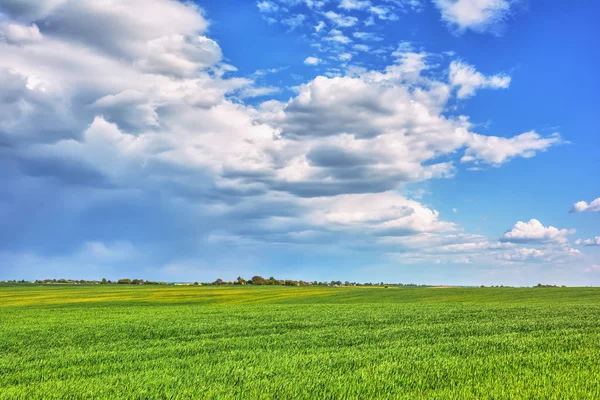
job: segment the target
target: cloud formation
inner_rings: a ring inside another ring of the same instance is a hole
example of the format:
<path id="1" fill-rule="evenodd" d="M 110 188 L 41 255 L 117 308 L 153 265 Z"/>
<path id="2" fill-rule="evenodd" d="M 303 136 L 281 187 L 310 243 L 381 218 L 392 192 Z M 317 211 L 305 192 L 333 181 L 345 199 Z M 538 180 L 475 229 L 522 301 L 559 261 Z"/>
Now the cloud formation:
<path id="1" fill-rule="evenodd" d="M 509 87 L 511 79 L 509 75 L 499 74 L 491 76 L 486 76 L 479 72 L 472 66 L 459 61 L 454 61 L 450 64 L 449 71 L 449 78 L 450 84 L 454 87 L 458 87 L 457 97 L 460 99 L 464 99 L 470 97 L 475 94 L 476 90 L 481 88 L 500 89 L 506 89 Z"/>
<path id="2" fill-rule="evenodd" d="M 597 236 L 597 237 L 589 239 L 579 239 L 575 241 L 576 246 L 577 245 L 590 246 L 600 246 L 600 236 Z"/>
<path id="3" fill-rule="evenodd" d="M 589 212 L 600 212 L 600 198 L 597 198 L 588 204 L 588 203 L 584 201 L 580 201 L 574 204 L 570 212 L 572 213 Z"/>
<path id="4" fill-rule="evenodd" d="M 497 33 L 502 24 L 509 15 L 514 4 L 514 0 L 432 0 L 441 13 L 442 20 L 447 23 L 450 27 L 460 32 L 467 30 L 471 30 L 477 32 L 493 32 Z"/>
<path id="5" fill-rule="evenodd" d="M 315 66 L 313 65 L 318 65 L 321 61 L 319 58 L 311 56 L 309 56 L 304 60 L 304 64 L 306 65 L 310 65 Z"/>
<path id="6" fill-rule="evenodd" d="M 393 52 L 394 60 L 377 70 L 349 67 L 329 76 L 318 76 L 300 84 L 290 100 L 268 100 L 280 88 L 261 85 L 254 80 L 260 74 L 244 77 L 224 61 L 221 46 L 207 35 L 208 23 L 197 5 L 164 0 L 133 1 L 116 7 L 110 2 L 61 0 L 2 4 L 0 10 L 7 18 L 0 27 L 0 87 L 0 133 L 0 165 L 8 178 L 2 177 L 5 189 L 0 198 L 0 213 L 7 232 L 23 232 L 22 248 L 29 248 L 31 238 L 48 252 L 72 251 L 77 260 L 88 259 L 119 264 L 140 256 L 139 242 L 151 242 L 157 248 L 206 250 L 206 258 L 226 247 L 330 245 L 336 248 L 377 250 L 408 262 L 424 259 L 454 262 L 494 261 L 527 262 L 566 250 L 515 248 L 513 243 L 567 243 L 565 231 L 543 226 L 541 235 L 516 227 L 499 242 L 461 232 L 461 227 L 430 205 L 406 197 L 406 185 L 452 177 L 463 172 L 459 162 L 499 166 L 516 157 L 530 157 L 562 142 L 558 134 L 545 137 L 533 132 L 501 137 L 478 134 L 467 116 L 449 111 L 457 101 L 475 95 L 479 90 L 508 88 L 511 78 L 503 74 L 485 75 L 462 61 L 440 62 L 438 57 L 404 44 Z M 370 45 L 353 41 L 379 42 L 378 35 L 344 30 L 356 22 L 341 13 L 323 15 L 319 3 L 301 2 L 327 21 L 319 30 L 323 41 L 342 48 L 335 59 L 345 64 Z M 346 1 L 341 9 L 360 9 L 382 20 L 391 18 L 393 11 L 359 1 Z M 43 198 L 48 215 L 36 226 L 21 227 L 23 216 L 36 206 L 35 198 Z M 283 2 L 260 1 L 257 5 L 264 16 L 282 12 Z M 305 65 L 328 63 L 330 58 L 306 57 Z M 61 234 L 48 235 L 43 226 L 65 227 Z M 292 14 L 287 24 L 291 28 L 307 22 Z M 290 0 L 284 7 L 301 6 Z M 248 97 L 263 97 L 250 103 Z"/>
<path id="7" fill-rule="evenodd" d="M 539 220 L 532 219 L 527 222 L 518 221 L 510 230 L 506 231 L 500 239 L 501 242 L 520 243 L 568 243 L 567 235 L 575 233 L 575 229 L 558 229 L 552 226 L 545 227 Z"/>
<path id="8" fill-rule="evenodd" d="M 471 136 L 470 145 L 461 159 L 461 162 L 481 162 L 493 165 L 498 166 L 516 157 L 530 158 L 535 156 L 538 151 L 545 151 L 552 146 L 563 143 L 559 134 L 555 133 L 544 138 L 534 131 L 530 131 L 510 138 L 497 137 L 474 134 Z"/>

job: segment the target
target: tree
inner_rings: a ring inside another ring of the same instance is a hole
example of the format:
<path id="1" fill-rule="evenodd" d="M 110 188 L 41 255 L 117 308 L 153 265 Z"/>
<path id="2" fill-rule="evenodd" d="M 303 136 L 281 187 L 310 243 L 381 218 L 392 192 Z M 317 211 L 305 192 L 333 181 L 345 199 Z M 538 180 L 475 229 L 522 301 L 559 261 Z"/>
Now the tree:
<path id="1" fill-rule="evenodd" d="M 218 278 L 217 280 L 213 282 L 213 285 L 223 285 L 224 282 L 223 281 L 221 278 Z"/>
<path id="2" fill-rule="evenodd" d="M 240 285 L 244 285 L 246 284 L 246 280 L 241 277 L 238 277 L 236 281 L 236 283 Z"/>
<path id="3" fill-rule="evenodd" d="M 108 283 L 106 279 L 107 278 L 102 278 L 101 284 L 107 284 Z"/>
<path id="4" fill-rule="evenodd" d="M 127 278 L 123 279 L 119 279 L 117 283 L 120 284 L 131 284 L 131 280 Z"/>
<path id="5" fill-rule="evenodd" d="M 253 285 L 263 285 L 267 284 L 267 282 L 264 277 L 258 276 L 253 276 L 251 280 Z"/>

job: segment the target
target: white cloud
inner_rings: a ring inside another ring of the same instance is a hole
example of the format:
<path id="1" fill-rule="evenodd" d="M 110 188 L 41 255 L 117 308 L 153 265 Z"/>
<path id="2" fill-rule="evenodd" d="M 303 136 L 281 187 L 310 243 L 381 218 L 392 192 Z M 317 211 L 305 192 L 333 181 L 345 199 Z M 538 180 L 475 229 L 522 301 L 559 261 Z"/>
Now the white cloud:
<path id="1" fill-rule="evenodd" d="M 522 243 L 502 242 L 490 242 L 484 236 L 452 233 L 448 234 L 441 233 L 421 233 L 408 236 L 386 237 L 380 240 L 384 250 L 405 262 L 420 263 L 430 263 L 440 261 L 444 263 L 466 263 L 466 260 L 479 265 L 494 265 L 501 266 L 528 263 L 541 263 L 564 264 L 571 263 L 575 260 L 581 260 L 583 256 L 580 251 L 570 248 L 563 243 L 550 242 L 542 243 L 527 242 L 537 247 L 521 247 Z"/>
<path id="2" fill-rule="evenodd" d="M 304 60 L 304 64 L 306 65 L 315 66 L 322 62 L 321 61 L 319 58 L 313 56 L 309 56 Z"/>
<path id="3" fill-rule="evenodd" d="M 384 40 L 383 39 L 383 38 L 377 34 L 372 32 L 364 32 L 360 31 L 358 32 L 354 32 L 353 35 L 355 38 L 363 40 L 378 41 Z"/>
<path id="4" fill-rule="evenodd" d="M 271 86 L 265 87 L 248 86 L 241 89 L 238 93 L 238 97 L 243 99 L 248 98 L 252 98 L 268 96 L 279 92 L 282 90 L 278 87 Z"/>
<path id="5" fill-rule="evenodd" d="M 597 198 L 588 204 L 588 203 L 584 201 L 580 201 L 574 204 L 570 212 L 572 213 L 587 212 L 600 212 L 600 198 Z"/>
<path id="6" fill-rule="evenodd" d="M 476 90 L 481 88 L 500 89 L 505 89 L 509 87 L 511 80 L 509 76 L 501 74 L 490 76 L 485 76 L 479 72 L 472 66 L 459 61 L 454 61 L 450 64 L 449 73 L 449 79 L 452 86 L 459 88 L 457 95 L 458 99 L 464 99 L 470 97 L 475 94 Z"/>
<path id="7" fill-rule="evenodd" d="M 503 242 L 522 243 L 567 243 L 568 241 L 567 235 L 575 233 L 575 229 L 558 229 L 552 226 L 545 227 L 541 222 L 535 219 L 532 219 L 527 222 L 518 221 L 512 228 L 512 229 L 504 233 L 500 240 Z"/>
<path id="8" fill-rule="evenodd" d="M 179 75 L 184 76 L 190 76 L 199 70 L 213 65 L 220 61 L 222 54 L 219 45 L 211 39 L 201 36 L 185 36 L 177 34 L 165 36 L 147 42 L 148 53 L 146 57 L 136 62 L 139 67 L 147 72 Z"/>
<path id="9" fill-rule="evenodd" d="M 394 21 L 399 19 L 397 15 L 391 12 L 390 8 L 383 6 L 379 5 L 381 6 L 373 6 L 369 8 L 369 12 L 370 12 L 375 15 L 381 20 L 387 20 Z"/>
<path id="10" fill-rule="evenodd" d="M 355 228 L 360 230 L 369 229 L 375 234 L 381 236 L 403 236 L 416 233 L 431 232 L 443 232 L 452 231 L 456 229 L 454 224 L 448 222 L 440 221 L 438 212 L 430 209 L 415 201 L 411 200 L 392 192 L 384 192 L 382 193 L 356 194 L 349 194 L 326 198 L 318 198 L 307 200 L 313 210 L 309 217 L 316 224 L 327 224 L 331 229 L 350 228 Z"/>
<path id="11" fill-rule="evenodd" d="M 323 21 L 319 21 L 319 23 L 315 26 L 315 30 L 316 32 L 320 32 L 322 29 L 326 27 L 326 25 Z"/>
<path id="12" fill-rule="evenodd" d="M 357 44 L 353 46 L 354 49 L 359 51 L 363 51 L 364 52 L 369 51 L 370 47 L 368 45 L 362 44 Z"/>
<path id="13" fill-rule="evenodd" d="M 441 12 L 443 21 L 460 32 L 470 29 L 476 32 L 484 32 L 489 31 L 497 33 L 503 22 L 510 14 L 511 8 L 514 3 L 514 0 L 433 0 L 435 4 Z"/>
<path id="14" fill-rule="evenodd" d="M 577 245 L 590 246 L 600 246 L 600 236 L 597 236 L 597 237 L 590 239 L 579 239 L 575 241 L 576 246 Z"/>
<path id="15" fill-rule="evenodd" d="M 342 8 L 348 10 L 362 10 L 368 8 L 371 4 L 371 2 L 367 0 L 341 0 L 339 6 L 337 7 Z"/>
<path id="16" fill-rule="evenodd" d="M 279 11 L 279 7 L 276 3 L 269 1 L 264 0 L 266 1 L 261 1 L 257 2 L 257 6 L 260 12 L 267 13 L 271 13 Z"/>
<path id="17" fill-rule="evenodd" d="M 539 260 L 547 254 L 542 250 L 531 248 L 520 248 L 512 251 L 504 252 L 499 254 L 498 258 L 502 260 L 511 261 L 516 262 L 516 261 L 520 262 L 534 260 Z"/>
<path id="18" fill-rule="evenodd" d="M 352 42 L 352 40 L 346 36 L 340 31 L 336 29 L 331 29 L 328 36 L 323 39 L 326 41 L 328 41 L 343 44 L 347 44 Z"/>
<path id="19" fill-rule="evenodd" d="M 354 26 L 358 22 L 358 18 L 351 16 L 346 16 L 336 13 L 332 11 L 328 11 L 324 13 L 324 16 L 333 22 L 336 26 L 341 27 L 349 27 Z"/>
<path id="20" fill-rule="evenodd" d="M 256 107 L 243 103 L 244 98 L 272 94 L 278 88 L 258 86 L 252 79 L 232 76 L 236 68 L 222 62 L 220 45 L 205 35 L 207 24 L 198 8 L 190 4 L 159 0 L 126 3 L 119 9 L 94 0 L 83 0 L 46 7 L 31 3 L 29 11 L 10 10 L 28 27 L 34 26 L 23 15 L 35 15 L 40 35 L 34 41 L 0 42 L 0 129 L 10 141 L 10 151 L 27 162 L 41 159 L 78 166 L 43 172 L 58 179 L 81 168 L 107 187 L 140 193 L 145 198 L 159 198 L 177 209 L 186 206 L 186 220 L 201 226 L 204 219 L 219 218 L 219 233 L 205 235 L 215 241 L 243 237 L 245 242 L 304 243 L 346 233 L 363 243 L 420 250 L 424 245 L 437 261 L 443 253 L 456 260 L 467 254 L 470 261 L 495 258 L 489 253 L 500 250 L 483 238 L 457 234 L 459 227 L 445 220 L 436 210 L 399 194 L 405 184 L 452 177 L 457 167 L 446 157 L 466 148 L 465 158 L 499 165 L 518 155 L 527 156 L 556 144 L 556 140 L 533 135 L 502 138 L 474 134 L 467 118 L 446 115 L 454 84 L 436 74 L 423 73 L 433 68 L 428 54 L 404 46 L 394 53 L 394 62 L 381 70 L 351 69 L 334 78 L 318 77 L 297 87 L 297 94 L 288 101 L 269 100 Z M 326 39 L 340 61 L 348 61 L 352 54 L 339 45 L 352 43 L 340 30 L 332 29 Z M 89 242 L 86 254 L 126 254 L 126 247 Z M 65 26 L 65 30 L 51 30 L 52 25 Z M 363 40 L 375 40 L 365 35 L 354 35 Z M 110 27 L 101 16 L 109 14 Z"/>
<path id="21" fill-rule="evenodd" d="M 471 134 L 468 143 L 468 147 L 464 155 L 461 159 L 461 163 L 472 162 L 481 162 L 498 166 L 516 157 L 530 158 L 535 156 L 537 151 L 545 151 L 552 146 L 563 143 L 562 139 L 558 133 L 553 134 L 547 137 L 543 137 L 533 131 L 531 131 L 510 138 L 506 138 L 490 136 L 485 136 L 477 134 Z"/>
<path id="22" fill-rule="evenodd" d="M 466 118 L 448 119 L 443 114 L 450 96 L 450 85 L 424 78 L 420 73 L 429 67 L 424 53 L 397 53 L 397 63 L 388 67 L 385 72 L 363 71 L 351 76 L 340 76 L 332 78 L 320 77 L 298 87 L 298 96 L 285 103 L 271 102 L 261 121 L 279 129 L 282 138 L 295 139 L 296 151 L 289 150 L 290 162 L 276 174 L 282 180 L 277 187 L 289 187 L 294 181 L 296 190 L 303 195 L 322 193 L 340 194 L 344 190 L 372 191 L 376 187 L 387 191 L 402 182 L 419 181 L 439 177 L 451 177 L 456 172 L 452 162 L 437 163 L 425 166 L 428 160 L 466 148 L 462 162 L 473 161 L 499 165 L 517 156 L 530 157 L 538 150 L 544 150 L 559 141 L 553 137 L 542 138 L 533 133 L 507 138 L 480 135 L 469 131 L 470 125 Z M 345 172 L 350 166 L 354 172 L 344 178 Z M 365 180 L 355 181 L 356 176 L 371 177 Z M 324 179 L 332 184 L 327 188 Z"/>
<path id="23" fill-rule="evenodd" d="M 4 39 L 7 42 L 15 44 L 24 44 L 37 42 L 41 40 L 42 36 L 37 25 L 32 23 L 30 26 L 12 23 L 0 23 L 0 40 Z"/>
<path id="24" fill-rule="evenodd" d="M 290 31 L 292 31 L 303 24 L 306 19 L 306 16 L 302 14 L 296 14 L 288 18 L 285 18 L 280 20 L 281 23 L 288 26 Z"/>

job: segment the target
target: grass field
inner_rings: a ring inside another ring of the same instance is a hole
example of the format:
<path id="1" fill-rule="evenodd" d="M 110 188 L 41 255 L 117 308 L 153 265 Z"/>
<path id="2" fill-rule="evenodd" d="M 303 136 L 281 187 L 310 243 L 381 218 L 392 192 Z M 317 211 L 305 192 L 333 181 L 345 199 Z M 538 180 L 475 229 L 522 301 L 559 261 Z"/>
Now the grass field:
<path id="1" fill-rule="evenodd" d="M 219 399 L 366 399 L 370 398 L 389 399 L 600 399 L 600 288 L 546 288 L 524 289 L 500 288 L 446 289 L 414 288 L 238 287 L 5 285 L 0 287 L 0 398 L 123 399 L 172 398 Z"/>

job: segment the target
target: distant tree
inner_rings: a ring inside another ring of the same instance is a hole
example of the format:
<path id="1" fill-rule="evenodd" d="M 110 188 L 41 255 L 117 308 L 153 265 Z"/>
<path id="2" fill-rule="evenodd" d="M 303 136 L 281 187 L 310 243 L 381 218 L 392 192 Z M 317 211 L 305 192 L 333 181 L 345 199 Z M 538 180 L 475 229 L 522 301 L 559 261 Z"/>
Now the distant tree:
<path id="1" fill-rule="evenodd" d="M 108 283 L 106 279 L 107 278 L 102 278 L 101 283 L 102 284 L 107 284 Z"/>
<path id="2" fill-rule="evenodd" d="M 116 282 L 119 284 L 132 284 L 131 279 L 125 278 L 124 279 L 120 279 Z"/>
<path id="3" fill-rule="evenodd" d="M 238 276 L 238 277 L 235 283 L 240 285 L 244 285 L 246 284 L 246 280 L 243 278 Z"/>
<path id="4" fill-rule="evenodd" d="M 220 278 L 219 278 L 213 282 L 213 285 L 223 285 L 224 281 Z"/>
<path id="5" fill-rule="evenodd" d="M 198 286 L 200 284 L 198 282 L 194 282 L 194 286 Z"/>
<path id="6" fill-rule="evenodd" d="M 267 280 L 260 276 L 253 276 L 251 280 L 253 285 L 263 285 L 267 284 Z"/>

